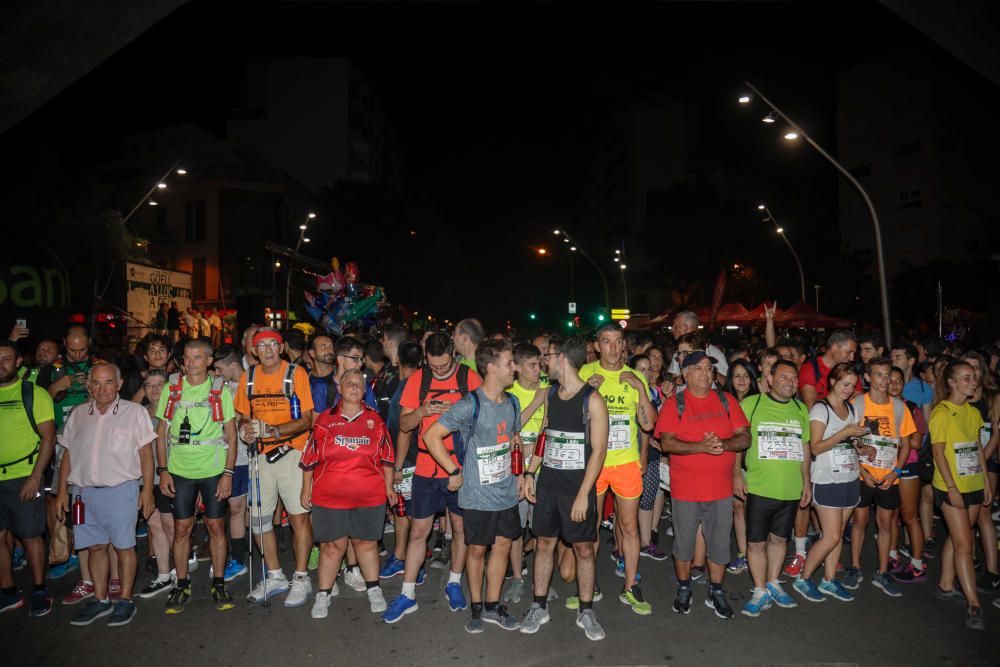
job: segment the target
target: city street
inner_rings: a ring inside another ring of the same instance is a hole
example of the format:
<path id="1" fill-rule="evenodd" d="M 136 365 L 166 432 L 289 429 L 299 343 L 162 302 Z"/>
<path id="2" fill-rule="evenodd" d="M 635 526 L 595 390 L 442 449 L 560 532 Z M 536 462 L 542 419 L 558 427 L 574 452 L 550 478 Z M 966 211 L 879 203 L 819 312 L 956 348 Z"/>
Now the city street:
<path id="1" fill-rule="evenodd" d="M 809 603 L 795 595 L 800 607 L 788 610 L 774 607 L 755 620 L 739 615 L 727 622 L 717 618 L 702 604 L 706 586 L 696 584 L 691 614 L 681 617 L 670 610 L 674 589 L 671 562 L 641 559 L 642 589 L 655 608 L 651 616 L 638 617 L 617 601 L 618 582 L 606 549 L 599 560 L 599 578 L 606 596 L 594 607 L 609 636 L 603 642 L 589 642 L 574 624 L 575 613 L 561 606 L 571 587 L 559 581 L 555 586 L 561 598 L 550 604 L 553 619 L 534 636 L 505 632 L 489 624 L 482 636 L 467 635 L 463 628 L 468 612 L 450 614 L 443 592 L 442 569 L 429 569 L 427 582 L 416 590 L 420 610 L 390 627 L 369 612 L 366 596 L 340 584 L 340 592 L 324 621 L 311 620 L 308 606 L 287 610 L 279 599 L 267 609 L 242 603 L 233 611 L 217 612 L 209 605 L 207 563 L 192 575 L 195 591 L 191 605 L 178 617 L 163 614 L 164 596 L 138 602 L 139 613 L 129 626 L 111 630 L 99 621 L 87 628 L 71 627 L 68 620 L 80 609 L 57 604 L 51 616 L 31 622 L 23 609 L 0 616 L 6 654 L 31 664 L 270 665 L 323 664 L 392 665 L 500 664 L 527 665 L 761 664 L 957 665 L 996 664 L 996 628 L 1000 627 L 1000 612 L 984 597 L 987 632 L 978 634 L 963 627 L 964 610 L 961 604 L 936 600 L 933 595 L 939 560 L 930 560 L 930 581 L 904 588 L 904 598 L 891 599 L 865 580 L 852 603 Z M 728 577 L 726 587 L 735 610 L 748 598 L 749 574 Z M 53 594 L 63 595 L 73 586 L 75 572 L 52 585 Z M 233 595 L 245 596 L 248 584 L 245 575 L 232 583 Z M 387 597 L 399 594 L 401 576 L 385 584 Z M 520 616 L 531 602 L 526 597 L 510 610 Z M 27 571 L 18 572 L 19 585 L 28 585 Z M 871 558 L 873 546 L 868 544 L 864 556 Z"/>

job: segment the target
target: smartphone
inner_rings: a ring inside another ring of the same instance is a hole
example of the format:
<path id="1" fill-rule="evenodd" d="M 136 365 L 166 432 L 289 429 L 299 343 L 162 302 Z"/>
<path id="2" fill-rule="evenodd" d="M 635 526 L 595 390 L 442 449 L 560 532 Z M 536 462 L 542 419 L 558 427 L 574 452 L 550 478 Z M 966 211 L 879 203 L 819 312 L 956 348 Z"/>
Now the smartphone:
<path id="1" fill-rule="evenodd" d="M 16 319 L 16 325 L 25 328 L 27 328 L 27 320 L 25 319 Z"/>
<path id="2" fill-rule="evenodd" d="M 430 401 L 431 405 L 446 405 L 450 404 L 446 401 L 433 399 Z"/>
<path id="3" fill-rule="evenodd" d="M 865 418 L 865 425 L 871 434 L 879 434 L 879 420 L 876 418 Z"/>

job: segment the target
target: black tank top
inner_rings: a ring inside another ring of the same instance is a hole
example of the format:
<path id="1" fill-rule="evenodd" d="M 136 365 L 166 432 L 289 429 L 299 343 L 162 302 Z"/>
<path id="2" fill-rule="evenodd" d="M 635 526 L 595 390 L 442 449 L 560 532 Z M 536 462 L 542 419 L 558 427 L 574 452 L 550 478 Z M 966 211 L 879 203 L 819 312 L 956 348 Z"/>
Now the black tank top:
<path id="1" fill-rule="evenodd" d="M 592 454 L 589 440 L 586 436 L 583 414 L 584 406 L 584 396 L 589 394 L 585 386 L 567 400 L 560 399 L 557 391 L 553 392 L 548 401 L 548 418 L 546 432 L 546 444 L 541 473 L 538 478 L 538 487 L 540 492 L 576 496 L 584 479 L 586 464 Z"/>

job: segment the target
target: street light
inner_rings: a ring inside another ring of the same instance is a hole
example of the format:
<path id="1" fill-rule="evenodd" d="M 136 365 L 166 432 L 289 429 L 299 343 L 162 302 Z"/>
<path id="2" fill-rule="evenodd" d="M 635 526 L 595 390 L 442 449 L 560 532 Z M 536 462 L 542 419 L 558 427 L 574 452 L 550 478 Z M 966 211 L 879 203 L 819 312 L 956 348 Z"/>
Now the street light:
<path id="1" fill-rule="evenodd" d="M 772 211 L 764 203 L 760 203 L 757 208 L 766 212 L 768 217 L 763 222 L 771 221 L 774 226 L 776 231 L 784 241 L 793 255 L 797 265 L 800 277 L 800 290 L 801 302 L 806 300 L 805 292 L 806 286 L 803 267 L 798 255 L 785 234 L 784 233 L 784 228 L 780 226 Z"/>
<path id="2" fill-rule="evenodd" d="M 610 310 L 610 303 L 608 287 L 606 277 L 600 267 L 586 252 L 583 248 L 576 243 L 564 229 L 560 228 L 555 228 L 554 235 L 562 235 L 564 242 L 571 244 L 571 248 L 576 248 L 594 267 L 598 272 L 602 281 L 604 292 L 606 309 Z"/>
<path id="3" fill-rule="evenodd" d="M 537 253 L 540 255 L 545 255 L 547 252 L 548 251 L 544 248 L 538 248 Z"/>
<path id="4" fill-rule="evenodd" d="M 788 132 L 784 135 L 784 139 L 787 140 L 792 141 L 798 139 L 799 136 L 797 132 L 791 131 L 789 132 Z"/>
<path id="5" fill-rule="evenodd" d="M 123 224 L 127 224 L 129 220 L 143 204 L 149 200 L 149 205 L 154 206 L 159 205 L 153 202 L 150 198 L 156 190 L 162 190 L 167 187 L 166 180 L 173 173 L 180 175 L 187 175 L 187 170 L 178 167 L 182 159 L 178 158 L 142 197 L 123 219 Z"/>
<path id="6" fill-rule="evenodd" d="M 625 272 L 626 267 L 624 251 L 624 244 L 623 248 L 616 249 L 616 253 L 612 260 L 619 265 L 618 266 L 621 273 L 621 277 L 623 289 L 624 308 L 628 310 L 628 296 Z"/>
<path id="7" fill-rule="evenodd" d="M 747 87 L 755 94 L 774 112 L 795 130 L 786 134 L 785 138 L 790 140 L 802 137 L 807 142 L 840 172 L 857 191 L 861 196 L 868 210 L 873 227 L 877 267 L 883 324 L 883 335 L 888 346 L 892 343 L 891 323 L 881 229 L 877 214 L 869 196 L 863 187 L 851 173 L 808 135 L 799 125 L 792 120 L 755 88 L 750 82 L 746 80 Z M 743 94 L 739 99 L 739 103 L 744 105 L 750 102 L 750 94 Z"/>
<path id="8" fill-rule="evenodd" d="M 316 218 L 315 212 L 309 212 L 306 217 L 305 221 L 299 225 L 300 232 L 297 243 L 295 247 L 295 253 L 297 254 L 301 247 L 302 243 L 309 243 L 311 239 L 305 236 L 309 221 Z M 286 280 L 285 309 L 285 325 L 287 329 L 289 326 L 290 293 L 292 273 L 290 266 L 287 272 Z M 275 267 L 280 269 L 280 264 L 276 263 Z"/>

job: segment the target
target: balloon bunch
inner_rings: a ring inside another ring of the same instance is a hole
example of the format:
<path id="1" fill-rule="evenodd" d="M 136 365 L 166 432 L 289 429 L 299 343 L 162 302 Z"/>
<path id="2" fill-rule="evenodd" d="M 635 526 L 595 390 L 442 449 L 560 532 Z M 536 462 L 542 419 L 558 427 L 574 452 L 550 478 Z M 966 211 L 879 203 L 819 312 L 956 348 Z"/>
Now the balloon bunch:
<path id="1" fill-rule="evenodd" d="M 384 291 L 381 287 L 359 283 L 359 270 L 356 262 L 347 262 L 341 272 L 339 258 L 333 257 L 331 261 L 332 271 L 325 276 L 318 278 L 315 292 L 306 291 L 304 295 L 306 312 L 322 329 L 336 336 L 342 335 L 346 326 L 350 323 L 372 324 L 378 319 L 381 307 L 386 303 Z"/>

